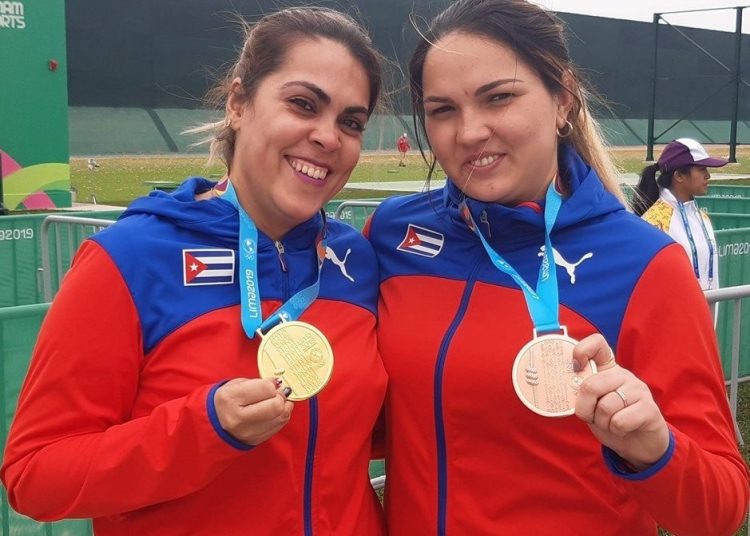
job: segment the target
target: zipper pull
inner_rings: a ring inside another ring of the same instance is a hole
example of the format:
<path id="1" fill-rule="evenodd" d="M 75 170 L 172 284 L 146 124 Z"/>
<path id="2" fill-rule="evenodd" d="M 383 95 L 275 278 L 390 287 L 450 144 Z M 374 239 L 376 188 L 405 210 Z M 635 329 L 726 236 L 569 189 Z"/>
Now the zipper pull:
<path id="1" fill-rule="evenodd" d="M 487 230 L 488 238 L 491 238 L 491 230 L 486 210 L 483 210 L 480 215 L 480 221 L 486 225 Z"/>
<path id="2" fill-rule="evenodd" d="M 287 272 L 287 266 L 284 254 L 285 254 L 285 249 L 281 241 L 274 241 L 274 244 L 277 250 L 279 261 L 283 272 Z"/>

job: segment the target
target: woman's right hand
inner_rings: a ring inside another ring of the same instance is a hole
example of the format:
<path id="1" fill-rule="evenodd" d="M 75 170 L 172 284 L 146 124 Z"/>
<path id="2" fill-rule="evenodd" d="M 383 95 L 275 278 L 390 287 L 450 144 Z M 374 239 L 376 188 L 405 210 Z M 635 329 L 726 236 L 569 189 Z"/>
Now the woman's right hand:
<path id="1" fill-rule="evenodd" d="M 290 418 L 293 407 L 293 403 L 286 399 L 282 391 L 273 380 L 237 378 L 229 381 L 216 390 L 214 397 L 214 404 L 219 421 L 224 430 L 238 440 L 248 445 L 255 446 L 270 438 L 286 425 Z"/>

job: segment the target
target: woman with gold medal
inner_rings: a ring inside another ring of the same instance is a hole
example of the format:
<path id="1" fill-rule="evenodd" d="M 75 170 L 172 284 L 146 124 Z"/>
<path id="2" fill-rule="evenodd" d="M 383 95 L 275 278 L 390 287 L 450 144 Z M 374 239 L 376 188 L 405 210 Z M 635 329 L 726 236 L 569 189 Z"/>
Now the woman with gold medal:
<path id="1" fill-rule="evenodd" d="M 191 177 L 172 195 L 157 192 L 134 202 L 118 223 L 84 243 L 45 321 L 9 438 L 2 473 L 12 507 L 40 521 L 91 516 L 97 534 L 313 535 L 384 534 L 380 505 L 368 478 L 372 431 L 384 397 L 386 376 L 375 345 L 377 281 L 371 245 L 351 227 L 326 219 L 321 209 L 345 184 L 359 157 L 365 125 L 377 102 L 381 78 L 379 58 L 363 29 L 347 16 L 324 8 L 286 9 L 266 16 L 250 29 L 239 57 L 216 95 L 225 113 L 223 121 L 196 129 L 210 132 L 213 152 L 227 163 L 227 176 L 218 183 Z"/>
<path id="2" fill-rule="evenodd" d="M 611 164 L 590 113 L 587 94 L 570 60 L 561 23 L 549 12 L 525 0 L 457 0 L 421 31 L 409 70 L 418 141 L 449 176 L 445 188 L 385 201 L 373 215 L 367 231 L 380 265 L 379 348 L 390 379 L 386 407 L 386 522 L 390 534 L 483 535 L 514 534 L 615 535 L 657 534 L 657 524 L 676 534 L 730 535 L 741 525 L 748 506 L 748 473 L 737 448 L 708 308 L 681 246 L 624 209 Z"/>

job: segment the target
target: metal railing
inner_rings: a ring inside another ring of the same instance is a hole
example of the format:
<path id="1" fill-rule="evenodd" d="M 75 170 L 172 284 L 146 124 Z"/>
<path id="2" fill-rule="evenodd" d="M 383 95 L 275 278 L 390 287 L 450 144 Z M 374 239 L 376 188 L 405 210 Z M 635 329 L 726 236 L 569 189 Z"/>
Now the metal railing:
<path id="1" fill-rule="evenodd" d="M 42 262 L 41 275 L 44 300 L 49 303 L 54 296 L 50 248 L 50 227 L 55 224 L 55 241 L 56 281 L 60 281 L 69 267 L 68 263 L 64 259 L 72 259 L 81 242 L 78 237 L 82 234 L 73 232 L 73 226 L 84 227 L 83 232 L 86 236 L 90 235 L 114 223 L 112 220 L 60 215 L 51 215 L 42 222 L 40 243 Z M 64 227 L 67 231 L 67 236 L 64 240 L 59 227 Z M 90 232 L 85 232 L 87 226 L 91 228 Z M 67 251 L 67 258 L 63 255 Z M 65 243 L 65 249 L 63 245 L 63 239 Z"/>
<path id="2" fill-rule="evenodd" d="M 727 301 L 732 301 L 732 314 L 731 360 L 729 374 L 730 378 L 726 383 L 729 387 L 729 395 L 730 407 L 737 437 L 741 445 L 744 446 L 744 441 L 737 422 L 737 407 L 739 392 L 739 383 L 750 380 L 750 377 L 739 378 L 741 319 L 741 300 L 750 297 L 750 284 L 705 291 L 704 294 L 713 314 L 715 310 L 714 304 Z"/>
<path id="3" fill-rule="evenodd" d="M 372 211 L 369 209 L 374 209 L 380 205 L 381 201 L 370 201 L 353 200 L 349 201 L 343 201 L 336 209 L 334 213 L 334 218 L 339 220 L 346 221 L 353 224 L 356 228 L 361 226 L 356 225 L 355 214 L 351 211 L 354 209 L 365 209 L 364 217 L 362 221 L 362 225 Z M 347 209 L 351 212 L 346 213 Z"/>

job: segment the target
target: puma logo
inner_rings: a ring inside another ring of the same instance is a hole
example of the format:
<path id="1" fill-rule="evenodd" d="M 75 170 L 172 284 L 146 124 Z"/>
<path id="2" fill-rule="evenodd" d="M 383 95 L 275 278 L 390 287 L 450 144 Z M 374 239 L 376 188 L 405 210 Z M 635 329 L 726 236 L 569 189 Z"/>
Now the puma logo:
<path id="1" fill-rule="evenodd" d="M 555 264 L 564 268 L 570 278 L 570 283 L 574 285 L 576 280 L 575 271 L 576 267 L 580 265 L 584 261 L 594 256 L 593 253 L 589 252 L 585 254 L 575 263 L 569 263 L 553 246 L 553 255 Z M 539 257 L 544 256 L 546 246 L 542 245 L 538 254 Z"/>
<path id="2" fill-rule="evenodd" d="M 342 275 L 348 279 L 352 282 L 354 282 L 354 278 L 351 277 L 347 272 L 345 264 L 350 253 L 351 253 L 351 248 L 347 249 L 346 253 L 342 261 L 339 259 L 336 254 L 330 247 L 326 246 L 325 254 L 325 258 L 329 260 L 340 269 Z"/>

